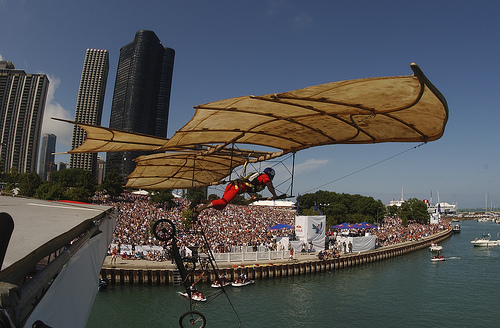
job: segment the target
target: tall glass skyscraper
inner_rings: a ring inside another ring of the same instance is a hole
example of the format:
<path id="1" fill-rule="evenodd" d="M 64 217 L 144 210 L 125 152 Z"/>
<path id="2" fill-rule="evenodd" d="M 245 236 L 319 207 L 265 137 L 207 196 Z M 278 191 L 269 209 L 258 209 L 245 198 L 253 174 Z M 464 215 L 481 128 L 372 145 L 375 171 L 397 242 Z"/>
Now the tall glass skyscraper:
<path id="1" fill-rule="evenodd" d="M 24 71 L 16 69 L 12 62 L 0 61 L 0 172 L 8 172 L 12 168 L 16 168 L 18 173 L 37 172 L 38 154 L 42 123 L 49 83 L 47 76 L 43 74 L 28 74 Z"/>
<path id="2" fill-rule="evenodd" d="M 103 106 L 109 68 L 109 55 L 108 50 L 92 49 L 87 49 L 81 77 L 75 113 L 75 121 L 78 122 L 96 125 L 100 125 L 102 116 Z M 97 179 L 97 153 L 84 153 L 80 154 L 70 154 L 70 168 L 80 168 L 91 171 L 94 177 Z M 72 146 L 73 150 L 83 143 L 86 136 L 85 130 L 75 125 L 73 129 Z"/>
<path id="3" fill-rule="evenodd" d="M 110 128 L 118 129 L 130 132 L 135 132 L 163 137 L 167 137 L 167 129 L 170 97 L 175 51 L 162 45 L 155 33 L 151 31 L 141 30 L 136 33 L 134 41 L 121 48 L 113 97 L 110 121 Z M 148 154 L 144 152 L 114 152 L 107 153 L 106 164 L 106 171 L 115 170 L 121 178 L 126 178 L 135 168 L 134 158 L 138 156 Z"/>
<path id="4" fill-rule="evenodd" d="M 42 140 L 42 144 L 40 158 L 39 174 L 42 180 L 48 180 L 50 173 L 57 170 L 57 166 L 55 163 L 55 156 L 54 154 L 56 150 L 56 139 L 57 139 L 56 135 L 48 133 L 44 133 Z"/>

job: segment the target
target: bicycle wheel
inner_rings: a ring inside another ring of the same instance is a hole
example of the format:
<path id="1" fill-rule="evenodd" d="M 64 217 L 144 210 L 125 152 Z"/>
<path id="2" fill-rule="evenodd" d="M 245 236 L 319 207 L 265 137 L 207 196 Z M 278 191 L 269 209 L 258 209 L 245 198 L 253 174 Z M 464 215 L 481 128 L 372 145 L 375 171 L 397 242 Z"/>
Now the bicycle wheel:
<path id="1" fill-rule="evenodd" d="M 197 311 L 188 311 L 181 315 L 180 319 L 179 320 L 180 327 L 184 328 L 189 327 L 191 327 L 204 328 L 206 324 L 206 319 L 203 314 Z"/>
<path id="2" fill-rule="evenodd" d="M 175 227 L 172 221 L 171 221 L 167 219 L 161 219 L 157 221 L 156 221 L 153 226 L 153 234 L 155 238 L 161 241 L 165 241 L 165 242 L 170 240 L 174 237 L 175 233 Z"/>
<path id="3" fill-rule="evenodd" d="M 196 258 L 190 257 L 185 257 L 181 259 L 184 265 L 184 267 L 188 273 L 194 273 L 194 272 L 196 268 Z"/>

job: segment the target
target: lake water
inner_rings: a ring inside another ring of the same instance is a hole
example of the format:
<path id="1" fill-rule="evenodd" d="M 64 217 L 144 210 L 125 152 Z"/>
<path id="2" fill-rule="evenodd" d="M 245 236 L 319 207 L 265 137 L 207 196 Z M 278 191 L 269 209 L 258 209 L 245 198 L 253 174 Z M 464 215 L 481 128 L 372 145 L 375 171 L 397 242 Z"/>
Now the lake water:
<path id="1" fill-rule="evenodd" d="M 473 247 L 469 242 L 485 233 L 490 233 L 493 239 L 500 239 L 500 225 L 489 222 L 461 221 L 462 232 L 442 242 L 443 249 L 442 254 L 449 260 L 442 262 L 430 262 L 431 253 L 426 249 L 398 257 L 345 269 L 297 277 L 289 277 L 266 280 L 257 280 L 255 284 L 241 288 L 228 287 L 227 292 L 236 311 L 236 315 L 224 294 L 219 294 L 207 284 L 200 286 L 210 300 L 199 311 L 205 315 L 208 327 L 238 327 L 241 321 L 241 327 L 475 327 L 493 327 L 498 324 L 500 281 L 500 247 L 482 248 Z M 130 286 L 110 285 L 106 290 L 98 293 L 87 324 L 87 328 L 108 327 L 179 327 L 178 321 L 181 314 L 189 310 L 189 301 L 175 293 L 183 289 L 179 286 Z"/>

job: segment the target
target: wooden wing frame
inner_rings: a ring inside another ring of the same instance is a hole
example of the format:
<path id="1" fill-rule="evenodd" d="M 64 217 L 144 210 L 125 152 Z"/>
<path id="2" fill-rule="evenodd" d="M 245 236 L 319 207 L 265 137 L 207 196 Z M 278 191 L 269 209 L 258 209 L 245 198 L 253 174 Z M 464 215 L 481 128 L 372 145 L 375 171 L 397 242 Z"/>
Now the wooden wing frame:
<path id="1" fill-rule="evenodd" d="M 266 153 L 249 150 L 220 149 L 216 152 L 209 152 L 205 149 L 200 151 L 176 152 L 171 152 L 142 156 L 136 159 L 137 165 L 135 169 L 127 178 L 127 187 L 139 189 L 182 189 L 197 188 L 226 183 L 224 179 L 232 173 L 233 169 L 244 164 L 245 162 L 265 154 Z"/>

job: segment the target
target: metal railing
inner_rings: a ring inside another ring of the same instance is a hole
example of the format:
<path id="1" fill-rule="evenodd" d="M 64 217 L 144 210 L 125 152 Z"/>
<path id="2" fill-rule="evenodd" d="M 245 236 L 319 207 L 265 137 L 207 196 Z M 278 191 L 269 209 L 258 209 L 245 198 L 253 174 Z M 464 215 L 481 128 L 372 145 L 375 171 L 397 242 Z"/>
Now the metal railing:
<path id="1" fill-rule="evenodd" d="M 235 247 L 236 248 L 234 251 L 222 253 L 213 253 L 214 257 L 217 262 L 233 262 L 256 261 L 263 261 L 281 259 L 286 259 L 289 255 L 289 251 L 285 249 L 285 250 L 274 251 L 270 250 L 266 251 L 261 249 L 265 247 L 259 247 L 258 251 L 253 251 L 252 247 L 242 247 L 241 251 L 239 247 Z"/>

